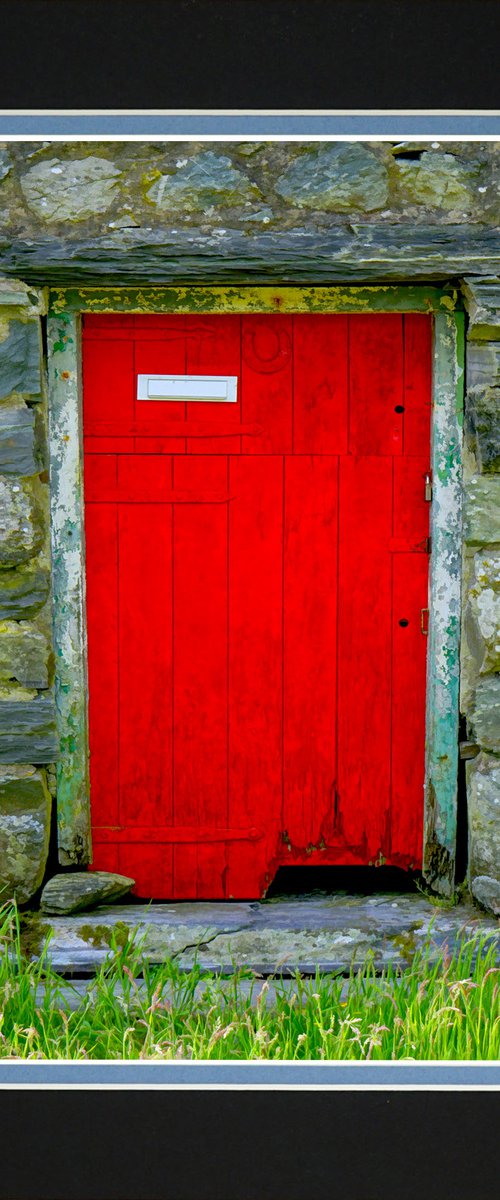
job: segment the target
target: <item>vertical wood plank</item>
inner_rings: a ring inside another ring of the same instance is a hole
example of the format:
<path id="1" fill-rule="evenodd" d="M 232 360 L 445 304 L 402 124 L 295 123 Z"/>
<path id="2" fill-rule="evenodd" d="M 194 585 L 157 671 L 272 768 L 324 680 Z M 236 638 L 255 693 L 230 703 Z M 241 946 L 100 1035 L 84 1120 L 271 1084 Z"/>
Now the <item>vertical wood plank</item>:
<path id="1" fill-rule="evenodd" d="M 191 401 L 187 407 L 188 418 L 203 421 L 217 429 L 225 430 L 241 424 L 241 317 L 232 315 L 209 316 L 205 321 L 200 317 L 186 317 L 186 374 L 228 375 L 237 377 L 237 402 L 229 404 Z M 187 452 L 207 454 L 237 453 L 240 449 L 240 436 L 236 431 L 234 436 L 192 437 L 187 439 Z"/>
<path id="2" fill-rule="evenodd" d="M 242 827 L 257 827 L 263 831 L 263 838 L 253 844 L 235 842 L 228 846 L 228 898 L 258 897 L 267 883 L 266 874 L 281 845 L 282 769 L 283 572 L 283 460 L 277 456 L 243 456 L 230 459 L 230 490 L 236 497 L 230 508 L 229 566 L 229 823 Z"/>
<path id="3" fill-rule="evenodd" d="M 402 316 L 398 314 L 371 314 L 349 316 L 349 366 L 350 410 L 349 453 L 356 455 L 397 455 L 402 453 L 404 405 L 403 388 L 403 357 Z M 396 406 L 403 411 L 396 412 Z"/>
<path id="4" fill-rule="evenodd" d="M 244 423 L 255 423 L 263 428 L 260 436 L 242 438 L 243 453 L 252 454 L 282 454 L 291 452 L 293 436 L 293 333 L 292 318 L 287 316 L 273 316 L 247 315 L 242 318 L 241 330 L 242 340 L 242 419 Z"/>
<path id="5" fill-rule="evenodd" d="M 84 403 L 84 431 L 101 423 L 111 424 L 117 436 L 123 436 L 131 429 L 134 419 L 134 344 L 132 340 L 115 340 L 111 336 L 104 341 L 87 338 L 83 342 L 84 351 L 82 372 Z"/>
<path id="6" fill-rule="evenodd" d="M 291 843 L 304 849 L 334 835 L 334 819 L 336 768 L 336 686 L 338 490 L 338 459 L 330 456 L 318 457 L 302 456 L 286 459 L 285 484 L 284 688 L 284 824 Z"/>
<path id="7" fill-rule="evenodd" d="M 404 454 L 425 456 L 430 460 L 430 444 L 432 373 L 432 317 L 421 314 L 406 314 L 403 319 L 404 345 Z"/>
<path id="8" fill-rule="evenodd" d="M 227 503 L 202 502 L 176 505 L 174 515 L 173 637 L 174 642 L 174 823 L 186 825 L 211 824 L 225 827 L 227 818 Z M 216 898 L 223 896 L 225 859 L 224 845 L 209 846 L 179 846 L 174 849 L 174 877 L 177 896 Z M 174 459 L 174 487 L 201 492 L 211 488 L 225 491 L 227 487 L 227 459 L 221 456 L 194 456 Z"/>
<path id="9" fill-rule="evenodd" d="M 416 548 L 425 549 L 425 542 L 429 535 L 429 525 L 430 505 L 425 499 L 425 478 L 429 471 L 429 450 L 425 457 L 416 457 L 405 455 L 400 458 L 394 458 L 393 463 L 394 493 L 394 514 L 393 533 L 395 538 L 407 539 L 409 543 L 413 543 L 413 547 L 409 544 L 407 549 Z"/>
<path id="10" fill-rule="evenodd" d="M 118 699 L 118 617 L 117 608 L 118 574 L 117 560 L 118 526 L 117 506 L 113 504 L 87 503 L 85 511 L 88 650 L 88 685 L 91 813 L 93 825 L 118 824 L 119 807 L 118 752 L 119 704 Z M 116 460 L 112 459 L 106 463 L 116 472 Z"/>
<path id="11" fill-rule="evenodd" d="M 185 440 L 165 437 L 162 433 L 163 427 L 174 420 L 184 421 L 187 406 L 182 402 L 144 401 L 135 399 L 137 374 L 186 374 L 186 359 L 185 316 L 177 315 L 162 324 L 160 329 L 161 339 L 149 339 L 138 336 L 134 344 L 134 365 L 133 369 L 134 389 L 134 421 L 139 434 L 142 426 L 149 431 L 157 426 L 158 432 L 158 440 L 151 436 L 143 436 L 135 442 L 138 452 L 181 453 L 185 450 Z"/>
<path id="12" fill-rule="evenodd" d="M 347 846 L 362 846 L 366 862 L 374 861 L 385 847 L 390 808 L 391 704 L 391 556 L 388 551 L 392 525 L 392 464 L 389 458 L 368 457 L 345 457 L 340 464 L 339 607 L 338 668 L 338 784 L 340 817 Z"/>
<path id="13" fill-rule="evenodd" d="M 393 662 L 392 707 L 392 742 L 391 861 L 399 860 L 402 866 L 421 867 L 422 860 L 424 796 L 425 688 L 427 639 L 421 632 L 420 611 L 428 605 L 428 559 L 426 555 L 397 553 L 393 555 L 393 618 L 392 622 Z M 401 625 L 400 620 L 407 621 L 407 625 Z"/>
<path id="14" fill-rule="evenodd" d="M 172 505 L 157 503 L 120 503 L 119 508 L 119 589 L 118 596 L 119 624 L 120 782 L 120 823 L 131 829 L 136 825 L 169 825 L 172 819 L 172 713 L 171 606 L 172 584 L 171 546 L 172 534 Z M 171 465 L 168 459 L 153 460 L 136 457 L 119 459 L 119 483 L 126 487 L 132 473 L 140 481 L 150 463 L 171 476 Z"/>
<path id="15" fill-rule="evenodd" d="M 341 315 L 294 315 L 293 322 L 294 364 L 294 450 L 295 454 L 310 453 L 342 454 L 347 452 L 348 428 L 348 317 Z"/>

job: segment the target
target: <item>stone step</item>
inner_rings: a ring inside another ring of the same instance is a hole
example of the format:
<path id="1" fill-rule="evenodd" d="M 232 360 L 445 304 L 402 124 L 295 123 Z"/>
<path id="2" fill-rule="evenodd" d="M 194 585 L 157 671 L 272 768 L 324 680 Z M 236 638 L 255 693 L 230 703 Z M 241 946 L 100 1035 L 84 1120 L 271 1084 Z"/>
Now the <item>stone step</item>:
<path id="1" fill-rule="evenodd" d="M 361 965 L 370 954 L 378 971 L 389 964 L 408 967 L 415 953 L 429 944 L 429 961 L 434 961 L 447 948 L 451 952 L 463 936 L 481 935 L 496 942 L 500 962 L 500 931 L 498 921 L 485 916 L 469 902 L 448 908 L 434 904 L 419 894 L 365 896 L 340 894 L 306 896 L 259 902 L 189 902 L 152 904 L 124 903 L 68 916 L 47 917 L 38 913 L 25 916 L 23 938 L 26 951 L 36 958 L 41 954 L 46 937 L 50 934 L 49 956 L 53 969 L 69 977 L 92 975 L 124 940 L 132 938 L 147 961 L 160 963 L 172 958 L 181 969 L 190 970 L 196 963 L 208 972 L 230 974 L 244 967 L 262 976 L 303 974 L 314 975 L 315 971 L 348 973 L 352 965 Z"/>

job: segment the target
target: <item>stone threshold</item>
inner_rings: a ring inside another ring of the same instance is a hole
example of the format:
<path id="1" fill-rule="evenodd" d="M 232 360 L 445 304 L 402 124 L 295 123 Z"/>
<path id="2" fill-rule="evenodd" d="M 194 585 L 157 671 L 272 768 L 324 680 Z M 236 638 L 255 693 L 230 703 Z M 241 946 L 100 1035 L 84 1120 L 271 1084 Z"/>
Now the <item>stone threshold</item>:
<path id="1" fill-rule="evenodd" d="M 463 936 L 481 935 L 496 942 L 500 962 L 500 922 L 483 914 L 468 901 L 449 908 L 434 904 L 420 894 L 383 894 L 365 896 L 340 894 L 292 897 L 260 902 L 184 902 L 151 904 L 123 903 L 73 915 L 48 917 L 40 913 L 26 914 L 23 923 L 23 942 L 26 952 L 38 959 L 46 938 L 50 934 L 49 957 L 54 970 L 70 978 L 92 976 L 125 939 L 132 937 L 147 960 L 158 964 L 172 958 L 182 970 L 191 970 L 197 963 L 205 972 L 229 975 L 244 968 L 260 976 L 313 975 L 317 972 L 349 974 L 352 965 L 360 965 L 370 953 L 377 972 L 390 964 L 404 968 L 410 964 L 416 951 L 428 945 L 429 961 L 434 961 L 447 948 L 451 952 Z"/>

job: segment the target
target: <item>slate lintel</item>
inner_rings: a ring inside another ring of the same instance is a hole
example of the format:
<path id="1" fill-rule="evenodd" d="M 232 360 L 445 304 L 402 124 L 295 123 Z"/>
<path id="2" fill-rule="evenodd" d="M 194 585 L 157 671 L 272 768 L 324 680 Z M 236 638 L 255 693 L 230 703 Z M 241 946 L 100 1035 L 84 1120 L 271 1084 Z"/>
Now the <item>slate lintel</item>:
<path id="1" fill-rule="evenodd" d="M 459 224 L 423 225 L 388 224 L 355 222 L 348 225 L 333 225 L 326 229 L 295 228 L 288 230 L 259 232 L 228 228 L 208 231 L 194 226 L 181 230 L 132 228 L 91 238 L 40 236 L 28 241 L 21 238 L 0 242 L 0 258 L 3 274 L 46 286 L 89 284 L 103 282 L 115 284 L 187 282 L 210 283 L 293 281 L 304 284 L 341 281 L 382 282 L 391 280 L 409 283 L 416 279 L 423 281 L 494 275 L 500 268 L 500 245 L 497 229 Z"/>

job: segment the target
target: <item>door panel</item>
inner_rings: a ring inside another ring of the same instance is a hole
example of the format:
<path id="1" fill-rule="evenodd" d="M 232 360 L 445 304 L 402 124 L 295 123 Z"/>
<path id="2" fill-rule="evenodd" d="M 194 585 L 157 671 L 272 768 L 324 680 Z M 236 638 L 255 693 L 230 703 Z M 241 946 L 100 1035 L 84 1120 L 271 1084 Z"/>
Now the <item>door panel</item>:
<path id="1" fill-rule="evenodd" d="M 157 898 L 251 898 L 263 895 L 279 865 L 321 863 L 421 865 L 423 810 L 426 640 L 420 623 L 427 602 L 429 505 L 425 500 L 425 479 L 429 466 L 431 319 L 425 316 L 229 315 L 85 318 L 83 362 L 91 802 L 95 866 L 132 874 L 138 895 Z M 137 373 L 237 375 L 237 404 L 135 400 Z"/>

